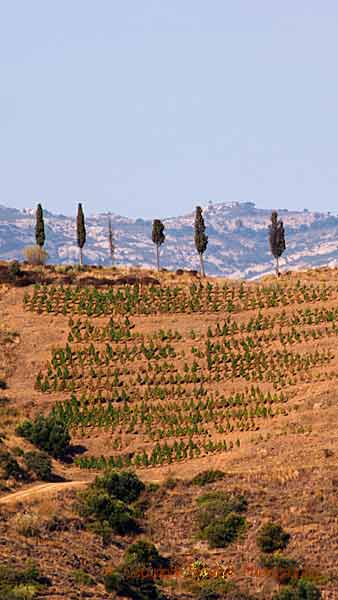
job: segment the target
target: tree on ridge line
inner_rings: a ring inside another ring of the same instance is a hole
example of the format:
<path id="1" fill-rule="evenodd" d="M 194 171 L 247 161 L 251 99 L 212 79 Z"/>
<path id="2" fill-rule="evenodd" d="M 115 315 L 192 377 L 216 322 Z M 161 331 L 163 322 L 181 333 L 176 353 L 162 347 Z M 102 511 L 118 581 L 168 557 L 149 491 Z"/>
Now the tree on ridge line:
<path id="1" fill-rule="evenodd" d="M 157 219 L 156 218 L 153 222 L 152 235 L 152 240 L 156 247 L 157 269 L 160 270 L 159 250 L 161 245 L 163 244 L 165 240 L 165 236 L 164 231 L 165 227 L 161 220 Z"/>
<path id="2" fill-rule="evenodd" d="M 45 230 L 44 225 L 43 210 L 41 205 L 40 202 L 37 206 L 36 215 L 36 220 L 35 233 L 36 243 L 41 249 L 44 245 L 45 241 Z"/>
<path id="3" fill-rule="evenodd" d="M 111 219 L 111 215 L 109 213 L 108 218 L 108 234 L 109 248 L 112 266 L 114 266 L 115 258 L 115 249 L 116 249 L 114 240 L 114 236 Z"/>
<path id="4" fill-rule="evenodd" d="M 271 218 L 271 223 L 269 227 L 269 240 L 271 253 L 276 261 L 276 272 L 277 278 L 280 274 L 279 267 L 279 259 L 282 255 L 286 248 L 285 238 L 285 234 L 283 222 L 280 218 L 279 220 L 277 211 L 272 211 Z"/>
<path id="5" fill-rule="evenodd" d="M 208 242 L 208 237 L 205 232 L 206 228 L 203 216 L 202 208 L 198 206 L 196 208 L 194 229 L 195 231 L 195 246 L 200 258 L 200 262 L 201 272 L 202 277 L 205 277 L 205 272 L 203 255 L 207 248 Z"/>
<path id="6" fill-rule="evenodd" d="M 82 268 L 83 265 L 83 248 L 85 244 L 86 240 L 86 235 L 85 220 L 81 202 L 78 204 L 77 221 L 77 244 L 79 248 L 79 263 Z"/>

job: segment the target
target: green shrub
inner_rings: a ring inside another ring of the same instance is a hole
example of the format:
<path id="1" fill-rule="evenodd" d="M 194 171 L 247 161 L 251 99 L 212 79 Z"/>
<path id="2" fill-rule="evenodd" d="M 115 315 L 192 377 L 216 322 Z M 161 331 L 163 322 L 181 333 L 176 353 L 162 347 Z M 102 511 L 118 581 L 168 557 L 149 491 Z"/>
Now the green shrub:
<path id="1" fill-rule="evenodd" d="M 142 518 L 144 517 L 146 512 L 150 507 L 150 500 L 146 497 L 140 497 L 139 499 L 132 503 L 132 507 L 134 514 L 136 518 Z"/>
<path id="2" fill-rule="evenodd" d="M 130 546 L 129 546 L 125 553 L 124 558 L 125 563 L 129 565 L 141 565 L 155 569 L 159 569 L 163 568 L 168 565 L 168 560 L 160 555 L 155 545 L 145 540 L 139 540 Z"/>
<path id="3" fill-rule="evenodd" d="M 206 470 L 198 474 L 192 479 L 190 483 L 194 485 L 196 485 L 203 486 L 208 484 L 219 480 L 224 478 L 226 474 L 222 471 L 218 470 Z"/>
<path id="4" fill-rule="evenodd" d="M 6 596 L 6 600 L 33 600 L 38 597 L 39 593 L 39 587 L 35 584 L 21 584 L 7 591 Z"/>
<path id="5" fill-rule="evenodd" d="M 202 539 L 206 539 L 211 548 L 221 548 L 226 546 L 235 540 L 238 536 L 246 527 L 246 521 L 244 517 L 235 513 L 231 513 L 223 519 L 217 520 L 208 524 L 201 532 Z"/>
<path id="6" fill-rule="evenodd" d="M 15 260 L 11 262 L 8 269 L 9 275 L 13 278 L 17 277 L 23 274 L 20 268 L 20 263 L 16 260 Z"/>
<path id="7" fill-rule="evenodd" d="M 252 596 L 240 591 L 234 583 L 230 581 L 226 581 L 220 578 L 215 578 L 211 580 L 195 582 L 193 586 L 194 598 L 197 600 L 255 600 Z"/>
<path id="8" fill-rule="evenodd" d="M 100 525 L 99 529 L 104 528 L 104 536 L 107 542 L 109 536 L 109 528 L 114 532 L 122 535 L 131 532 L 139 530 L 135 517 L 135 510 L 129 504 L 137 499 L 145 488 L 143 482 L 139 480 L 136 474 L 125 471 L 120 472 L 116 471 L 108 471 L 102 477 L 97 477 L 93 483 L 83 492 L 79 494 L 80 501 L 78 506 L 79 514 L 89 520 L 89 525 L 98 531 L 97 521 Z"/>
<path id="9" fill-rule="evenodd" d="M 152 543 L 145 540 L 140 540 L 128 547 L 124 555 L 124 561 L 119 567 L 105 578 L 106 591 L 115 592 L 117 595 L 126 596 L 135 600 L 159 600 L 163 598 L 155 584 L 153 570 L 160 569 L 168 565 L 169 561 L 160 555 L 157 549 Z"/>
<path id="10" fill-rule="evenodd" d="M 25 452 L 22 447 L 16 446 L 11 448 L 13 456 L 24 456 L 25 454 Z"/>
<path id="11" fill-rule="evenodd" d="M 101 521 L 95 520 L 92 522 L 87 522 L 86 525 L 89 531 L 101 537 L 103 545 L 107 546 L 111 543 L 112 539 L 113 532 L 111 527 L 107 521 Z"/>
<path id="12" fill-rule="evenodd" d="M 157 492 L 160 488 L 160 485 L 156 483 L 150 482 L 146 487 L 146 488 L 149 493 L 153 493 Z"/>
<path id="13" fill-rule="evenodd" d="M 82 495 L 82 502 L 79 508 L 80 516 L 87 518 L 97 520 L 101 523 L 107 523 L 114 532 L 122 535 L 137 530 L 137 525 L 132 510 L 127 504 L 122 501 L 110 496 L 107 492 L 98 491 L 95 489 L 90 489 Z"/>
<path id="14" fill-rule="evenodd" d="M 159 591 L 150 573 L 148 574 L 145 572 L 138 576 L 137 574 L 131 572 L 128 568 L 122 567 L 105 577 L 105 588 L 110 593 L 115 592 L 117 596 L 122 596 L 136 600 L 161 600 L 163 597 Z"/>
<path id="15" fill-rule="evenodd" d="M 206 510 L 210 507 L 210 509 L 217 506 L 222 507 L 222 514 L 226 514 L 231 512 L 235 512 L 242 513 L 246 511 L 248 506 L 247 500 L 243 494 L 239 494 L 230 492 L 215 491 L 209 492 L 197 498 L 197 503 Z"/>
<path id="16" fill-rule="evenodd" d="M 95 489 L 102 489 L 110 495 L 124 502 L 129 503 L 137 500 L 140 495 L 144 490 L 145 486 L 141 480 L 134 473 L 127 471 L 107 471 L 104 475 L 97 477 L 94 483 Z"/>
<path id="17" fill-rule="evenodd" d="M 27 420 L 17 427 L 16 433 L 26 439 L 39 448 L 47 452 L 56 458 L 60 458 L 64 457 L 69 447 L 70 439 L 69 431 L 67 425 L 59 420 L 51 414 L 46 417 L 42 415 L 38 415 L 33 421 Z"/>
<path id="18" fill-rule="evenodd" d="M 268 570 L 271 575 L 281 584 L 287 584 L 291 581 L 299 578 L 301 572 L 301 568 L 297 561 L 288 558 L 283 556 L 278 552 L 274 554 L 261 557 L 260 562 L 261 566 Z"/>
<path id="19" fill-rule="evenodd" d="M 177 479 L 176 479 L 172 477 L 168 477 L 163 483 L 163 487 L 166 489 L 174 489 L 177 485 Z"/>
<path id="20" fill-rule="evenodd" d="M 0 565 L 0 598 L 8 600 L 32 600 L 37 597 L 43 586 L 43 581 L 35 565 L 30 565 L 25 568 L 17 568 L 10 566 Z"/>
<path id="21" fill-rule="evenodd" d="M 14 457 L 7 451 L 1 449 L 0 454 L 0 478 L 6 479 L 13 478 L 18 480 L 23 478 L 25 474 Z"/>
<path id="22" fill-rule="evenodd" d="M 241 513 L 246 511 L 247 507 L 247 502 L 244 496 L 221 492 L 216 492 L 212 493 L 206 494 L 197 499 L 197 503 L 201 506 L 197 514 L 197 523 L 201 531 L 204 530 L 209 524 L 218 520 L 222 520 L 231 513 Z"/>
<path id="23" fill-rule="evenodd" d="M 77 584 L 86 586 L 90 586 L 95 584 L 95 581 L 92 576 L 81 569 L 77 569 L 73 571 L 72 571 L 71 575 L 73 579 Z"/>
<path id="24" fill-rule="evenodd" d="M 257 534 L 256 541 L 258 546 L 262 551 L 267 553 L 271 553 L 276 551 L 285 549 L 289 542 L 290 538 L 290 534 L 284 531 L 282 527 L 278 524 L 271 522 L 265 524 Z"/>
<path id="25" fill-rule="evenodd" d="M 50 481 L 52 477 L 52 466 L 50 457 L 44 452 L 39 452 L 33 451 L 25 454 L 24 458 L 27 468 L 35 474 L 37 478 L 46 481 Z"/>
<path id="26" fill-rule="evenodd" d="M 247 507 L 247 503 L 246 499 L 242 494 L 228 493 L 217 491 L 202 495 L 196 500 L 200 507 L 197 516 L 197 523 L 201 539 L 206 539 L 211 547 L 224 547 L 233 541 L 246 526 L 246 520 L 240 513 L 246 512 Z"/>
<path id="27" fill-rule="evenodd" d="M 5 583 L 11 585 L 15 585 L 25 583 L 40 582 L 40 576 L 37 568 L 35 564 L 30 564 L 23 568 L 17 568 L 10 566 L 0 565 L 0 585 L 3 585 Z"/>
<path id="28" fill-rule="evenodd" d="M 321 600 L 322 596 L 321 592 L 315 585 L 308 581 L 304 579 L 300 579 L 295 586 L 288 586 L 281 591 L 277 593 L 273 596 L 273 600 Z"/>

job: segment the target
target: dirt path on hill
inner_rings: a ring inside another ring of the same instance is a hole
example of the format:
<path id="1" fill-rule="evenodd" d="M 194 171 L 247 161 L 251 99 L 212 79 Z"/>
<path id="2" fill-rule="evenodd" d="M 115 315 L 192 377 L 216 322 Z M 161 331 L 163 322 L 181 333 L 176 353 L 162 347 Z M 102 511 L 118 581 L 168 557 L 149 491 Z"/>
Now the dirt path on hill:
<path id="1" fill-rule="evenodd" d="M 7 494 L 0 498 L 0 504 L 7 504 L 24 501 L 33 498 L 38 495 L 53 493 L 69 489 L 76 488 L 80 488 L 86 485 L 90 482 L 87 480 L 83 480 L 81 481 L 72 481 L 52 483 L 48 483 L 38 484 L 20 491 L 14 492 Z"/>
<path id="2" fill-rule="evenodd" d="M 37 496 L 61 492 L 71 489 L 78 489 L 90 484 L 99 474 L 97 471 L 86 479 L 73 480 L 60 482 L 38 483 L 17 491 L 15 492 L 10 492 L 0 497 L 0 505 L 22 502 L 33 499 Z M 143 480 L 146 481 L 150 481 L 154 483 L 160 483 L 163 478 L 154 478 L 151 474 L 147 473 Z"/>

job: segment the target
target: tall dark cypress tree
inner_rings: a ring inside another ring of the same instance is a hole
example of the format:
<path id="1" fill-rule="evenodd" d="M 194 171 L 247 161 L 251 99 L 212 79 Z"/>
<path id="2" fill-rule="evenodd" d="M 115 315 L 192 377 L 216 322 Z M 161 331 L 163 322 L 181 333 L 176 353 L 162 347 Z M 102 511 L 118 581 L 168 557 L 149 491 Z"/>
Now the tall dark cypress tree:
<path id="1" fill-rule="evenodd" d="M 202 277 L 205 277 L 205 273 L 203 255 L 207 248 L 208 242 L 208 237 L 205 232 L 206 228 L 201 207 L 196 207 L 194 230 L 195 232 L 195 246 L 200 258 L 201 273 Z"/>
<path id="2" fill-rule="evenodd" d="M 41 205 L 40 202 L 37 206 L 36 215 L 36 222 L 35 233 L 36 243 L 41 249 L 44 245 L 45 241 L 45 232 L 44 225 L 43 210 Z"/>
<path id="3" fill-rule="evenodd" d="M 77 221 L 77 242 L 79 249 L 79 260 L 80 266 L 83 266 L 83 248 L 85 244 L 86 240 L 86 236 L 85 221 L 84 215 L 81 202 L 78 204 Z"/>
<path id="4" fill-rule="evenodd" d="M 276 261 L 276 275 L 279 276 L 280 275 L 279 266 L 279 259 L 282 255 L 286 248 L 285 238 L 285 234 L 283 222 L 280 218 L 279 220 L 277 211 L 273 211 L 271 215 L 271 223 L 269 227 L 269 241 L 271 253 Z"/>
<path id="5" fill-rule="evenodd" d="M 163 244 L 165 240 L 165 236 L 164 231 L 165 228 L 163 224 L 160 219 L 156 219 L 153 221 L 152 236 L 152 240 L 153 242 L 156 246 L 157 268 L 160 271 L 159 250 L 161 245 Z"/>
<path id="6" fill-rule="evenodd" d="M 110 214 L 109 213 L 108 220 L 108 234 L 109 248 L 111 259 L 112 266 L 114 266 L 115 252 L 115 247 L 114 236 Z"/>

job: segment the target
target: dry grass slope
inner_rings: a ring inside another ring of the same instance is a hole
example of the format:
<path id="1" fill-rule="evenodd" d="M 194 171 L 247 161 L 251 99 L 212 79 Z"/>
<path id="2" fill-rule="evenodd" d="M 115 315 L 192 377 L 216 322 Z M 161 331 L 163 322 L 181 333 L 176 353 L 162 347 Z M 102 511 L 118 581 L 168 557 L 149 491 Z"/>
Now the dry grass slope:
<path id="1" fill-rule="evenodd" d="M 324 598 L 338 598 L 337 546 L 338 510 L 338 438 L 336 424 L 338 360 L 338 271 L 322 269 L 249 283 L 206 279 L 163 273 L 97 270 L 87 273 L 70 273 L 72 283 L 62 282 L 63 273 L 40 270 L 38 284 L 21 288 L 7 282 L 0 290 L 0 377 L 8 388 L 0 390 L 1 431 L 5 450 L 32 449 L 29 443 L 15 435 L 15 427 L 21 419 L 52 411 L 70 427 L 73 446 L 83 449 L 72 462 L 52 461 L 55 474 L 70 481 L 90 479 L 108 465 L 118 468 L 133 467 L 144 481 L 165 483 L 170 477 L 178 480 L 177 485 L 161 487 L 153 496 L 144 527 L 146 535 L 167 555 L 174 556 L 182 566 L 199 559 L 211 568 L 222 561 L 240 585 L 263 598 L 271 598 L 277 584 L 257 567 L 260 555 L 254 539 L 264 521 L 279 521 L 292 537 L 286 554 L 315 571 Z M 3 561 L 15 556 L 20 563 L 30 555 L 53 582 L 47 597 L 83 598 L 83 586 L 73 581 L 75 569 L 83 569 L 96 580 L 92 598 L 109 598 L 98 576 L 110 565 L 117 565 L 130 540 L 127 536 L 106 548 L 98 537 L 82 529 L 69 508 L 76 492 L 70 489 L 51 498 L 21 496 L 20 510 L 40 523 L 35 537 L 26 537 L 15 521 L 14 505 L 3 506 L 0 530 L 5 543 L 0 546 Z M 248 498 L 247 532 L 226 549 L 211 549 L 195 535 L 196 499 L 202 491 L 185 483 L 198 473 L 209 468 L 225 471 L 226 478 L 207 486 L 209 490 L 240 490 Z M 67 527 L 49 534 L 47 524 L 56 512 L 70 519 Z M 112 285 L 114 280 L 124 277 L 160 278 L 160 286 L 150 280 L 137 285 Z M 173 597 L 187 597 L 180 574 L 168 589 Z M 4 496 L 11 490 L 27 488 L 25 480 L 3 482 Z"/>

